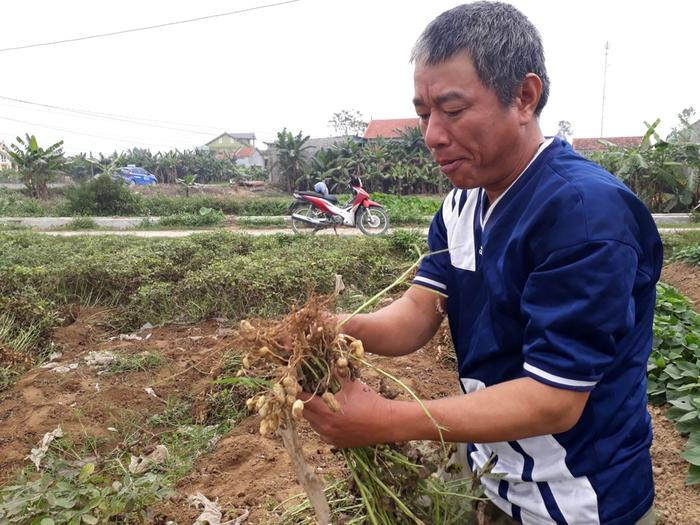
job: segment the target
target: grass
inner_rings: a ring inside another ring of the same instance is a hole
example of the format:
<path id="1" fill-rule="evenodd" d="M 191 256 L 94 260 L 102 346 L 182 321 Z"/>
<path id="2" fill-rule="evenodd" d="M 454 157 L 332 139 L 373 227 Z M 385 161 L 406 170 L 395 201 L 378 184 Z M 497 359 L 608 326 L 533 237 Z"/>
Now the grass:
<path id="1" fill-rule="evenodd" d="M 0 223 L 0 231 L 30 231 L 32 228 L 29 226 L 19 224 L 5 223 Z"/>
<path id="2" fill-rule="evenodd" d="M 156 369 L 164 365 L 167 361 L 161 354 L 153 352 L 144 352 L 139 354 L 117 356 L 115 360 L 110 363 L 106 368 L 106 372 L 116 374 L 120 373 L 139 372 L 143 372 Z"/>
<path id="3" fill-rule="evenodd" d="M 0 393 L 1 393 L 10 388 L 15 382 L 19 376 L 19 371 L 15 368 L 8 366 L 0 366 Z"/>
<path id="4" fill-rule="evenodd" d="M 190 412 L 193 405 L 188 401 L 172 398 L 167 400 L 166 407 L 162 413 L 154 415 L 148 418 L 147 424 L 152 427 L 176 427 L 182 425 L 188 425 L 192 423 Z"/>
<path id="5" fill-rule="evenodd" d="M 677 251 L 691 246 L 700 244 L 700 231 L 678 231 L 671 233 L 661 233 L 661 237 L 664 245 L 665 256 L 668 260 L 670 258 L 672 259 Z"/>
<path id="6" fill-rule="evenodd" d="M 68 223 L 58 226 L 49 229 L 54 230 L 76 231 L 85 230 L 101 230 L 105 228 L 98 225 L 98 224 L 93 217 L 85 216 L 79 216 L 71 219 Z"/>
<path id="7" fill-rule="evenodd" d="M 696 220 L 691 221 L 693 222 L 671 223 L 659 223 L 657 227 L 664 229 L 700 229 L 700 222 Z"/>
<path id="8" fill-rule="evenodd" d="M 97 229 L 98 226 L 94 218 L 85 216 L 81 217 L 76 217 L 71 220 L 69 224 L 66 225 L 66 229 L 75 230 L 88 230 Z"/>
<path id="9" fill-rule="evenodd" d="M 238 226 L 250 229 L 260 228 L 281 227 L 289 227 L 289 222 L 283 217 L 268 217 L 262 216 L 253 218 L 253 217 L 238 216 L 235 222 Z"/>

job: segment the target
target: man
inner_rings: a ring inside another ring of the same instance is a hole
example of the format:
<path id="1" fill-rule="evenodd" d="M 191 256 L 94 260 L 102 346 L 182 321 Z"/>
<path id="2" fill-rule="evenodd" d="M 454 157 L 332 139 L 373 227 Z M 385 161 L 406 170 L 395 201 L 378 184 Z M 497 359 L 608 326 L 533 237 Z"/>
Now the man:
<path id="1" fill-rule="evenodd" d="M 612 175 L 574 153 L 568 144 L 556 138 L 544 140 L 538 119 L 550 91 L 540 37 L 533 25 L 516 9 L 503 3 L 480 2 L 459 6 L 438 16 L 424 31 L 413 52 L 416 109 L 425 141 L 443 172 L 454 185 L 432 222 L 428 238 L 431 251 L 450 250 L 424 259 L 410 289 L 389 307 L 350 319 L 343 330 L 363 340 L 366 350 L 388 356 L 409 354 L 429 341 L 441 323 L 443 307 L 447 312 L 458 359 L 459 378 L 464 395 L 424 402 L 450 442 L 469 443 L 466 460 L 477 469 L 495 454 L 494 472 L 503 478 L 482 480 L 488 497 L 504 513 L 521 523 L 616 524 L 650 523 L 654 492 L 649 449 L 652 435 L 646 405 L 646 363 L 651 347 L 655 287 L 662 262 L 662 248 L 656 227 L 645 206 Z M 418 403 L 386 400 L 359 381 L 346 382 L 337 396 L 343 411 L 333 415 L 317 397 L 308 401 L 304 414 L 322 438 L 340 447 L 439 438 L 438 431 Z"/>

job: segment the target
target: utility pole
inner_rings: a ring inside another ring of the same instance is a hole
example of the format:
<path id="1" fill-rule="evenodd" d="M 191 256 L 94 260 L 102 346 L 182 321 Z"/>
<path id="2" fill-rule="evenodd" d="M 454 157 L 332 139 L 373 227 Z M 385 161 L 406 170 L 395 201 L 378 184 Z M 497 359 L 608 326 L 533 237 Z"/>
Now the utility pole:
<path id="1" fill-rule="evenodd" d="M 605 107 L 606 87 L 608 64 L 609 43 L 607 40 L 605 43 L 604 67 L 603 84 L 602 98 L 601 107 L 601 114 L 600 135 L 601 139 L 604 135 L 604 115 Z"/>

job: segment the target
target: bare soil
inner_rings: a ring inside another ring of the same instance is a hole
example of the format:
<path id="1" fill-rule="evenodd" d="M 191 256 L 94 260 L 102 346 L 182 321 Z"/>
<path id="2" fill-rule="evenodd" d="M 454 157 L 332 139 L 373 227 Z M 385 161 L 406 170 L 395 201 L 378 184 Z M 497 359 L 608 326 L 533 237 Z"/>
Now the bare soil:
<path id="1" fill-rule="evenodd" d="M 677 288 L 694 303 L 696 311 L 700 312 L 700 266 L 689 265 L 681 262 L 675 262 L 663 267 L 661 280 Z"/>
<path id="2" fill-rule="evenodd" d="M 37 367 L 25 373 L 13 388 L 0 397 L 0 484 L 8 481 L 17 470 L 27 465 L 26 456 L 42 437 L 59 425 L 78 443 L 83 435 L 101 437 L 100 451 L 112 450 L 123 438 L 124 429 L 145 424 L 149 416 L 163 411 L 163 402 L 148 395 L 143 388 L 151 386 L 162 400 L 173 398 L 194 400 L 195 419 L 204 420 L 207 415 L 206 395 L 218 373 L 222 355 L 236 344 L 231 322 L 213 320 L 193 325 L 176 325 L 152 328 L 138 335 L 151 337 L 140 341 L 111 339 L 115 334 L 104 321 L 108 311 L 83 309 L 72 324 L 55 330 L 54 341 L 63 351 L 60 363 L 80 363 L 77 369 L 62 374 Z M 152 523 L 165 523 L 170 520 L 183 524 L 193 523 L 199 512 L 188 504 L 186 497 L 199 491 L 212 500 L 217 498 L 226 519 L 234 519 L 248 509 L 252 512 L 245 524 L 275 524 L 286 507 L 299 501 L 297 497 L 302 491 L 279 439 L 263 439 L 257 434 L 258 416 L 249 416 L 236 426 L 216 444 L 214 449 L 197 460 L 193 469 L 176 484 L 177 496 L 152 508 Z M 662 522 L 671 525 L 700 524 L 700 488 L 684 486 L 688 466 L 680 456 L 685 440 L 664 416 L 665 408 L 650 407 L 654 429 L 653 457 L 657 496 L 655 505 Z M 458 393 L 453 361 L 448 358 L 444 330 L 426 347 L 412 355 L 396 359 L 373 358 L 377 365 L 402 379 L 422 398 L 438 398 Z M 103 375 L 79 360 L 93 350 L 108 350 L 121 354 L 157 352 L 167 358 L 167 364 L 154 371 Z M 338 476 L 342 469 L 342 461 L 302 423 L 303 441 L 308 462 L 322 475 Z M 674 264 L 664 270 L 664 280 L 700 302 L 700 277 L 696 268 Z M 380 388 L 380 377 L 366 370 L 362 377 L 375 388 Z M 397 389 L 384 384 L 385 394 L 405 395 Z"/>

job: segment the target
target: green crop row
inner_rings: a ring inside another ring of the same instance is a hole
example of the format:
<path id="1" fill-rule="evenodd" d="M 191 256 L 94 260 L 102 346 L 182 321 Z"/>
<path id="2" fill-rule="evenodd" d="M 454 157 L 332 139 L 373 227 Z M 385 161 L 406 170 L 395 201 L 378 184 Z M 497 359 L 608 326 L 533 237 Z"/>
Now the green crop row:
<path id="1" fill-rule="evenodd" d="M 216 316 L 223 316 L 234 319 L 252 316 L 271 316 L 285 313 L 291 304 L 304 301 L 311 291 L 326 293 L 334 291 L 336 273 L 360 296 L 368 296 L 388 285 L 415 257 L 413 244 L 424 245 L 425 239 L 416 234 L 403 231 L 383 238 L 276 235 L 258 237 L 224 232 L 196 235 L 181 239 L 137 239 L 112 236 L 71 238 L 53 238 L 27 232 L 0 232 L 0 311 L 10 313 L 13 320 L 6 322 L 6 338 L 17 338 L 20 331 L 32 327 L 33 333 L 41 333 L 35 340 L 46 339 L 51 328 L 65 319 L 68 304 L 111 305 L 116 311 L 115 323 L 124 329 L 139 326 L 147 321 L 154 324 L 166 321 L 195 321 Z"/>
<path id="2" fill-rule="evenodd" d="M 691 303 L 675 289 L 665 284 L 658 284 L 657 289 L 657 301 L 654 322 L 654 338 L 653 349 L 648 362 L 648 391 L 650 402 L 658 404 L 670 403 L 671 407 L 667 412 L 667 416 L 681 433 L 687 433 L 689 437 L 683 457 L 690 463 L 689 475 L 686 483 L 693 484 L 700 483 L 700 316 L 694 311 Z"/>
<path id="3" fill-rule="evenodd" d="M 683 262 L 695 265 L 700 265 L 700 244 L 695 244 L 680 248 L 675 251 L 671 260 Z"/>

